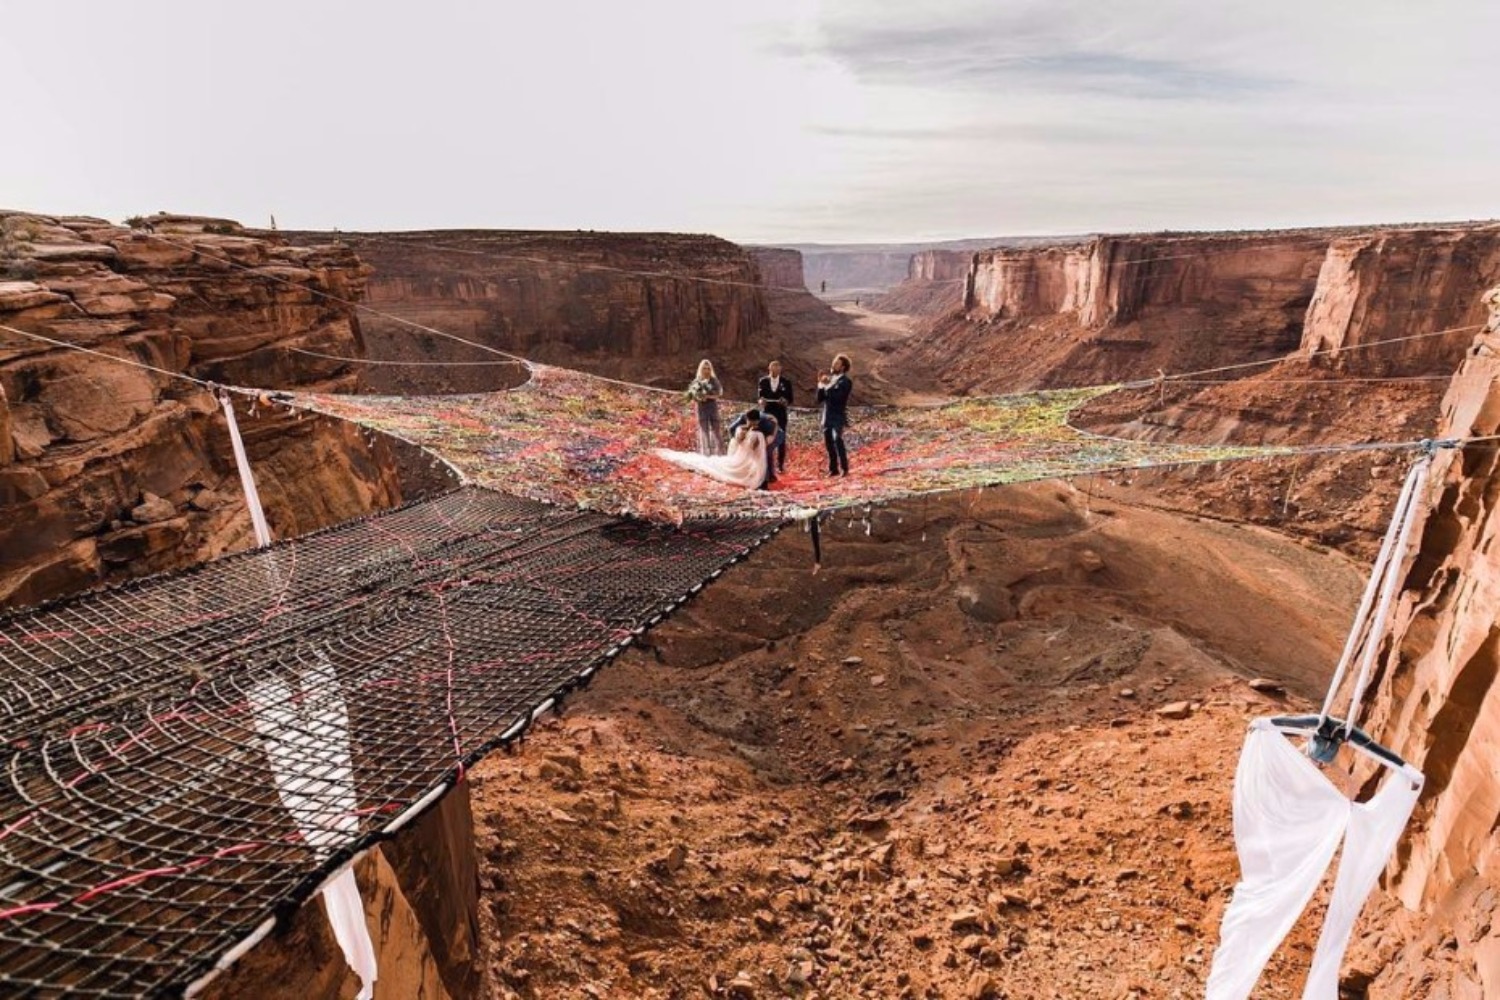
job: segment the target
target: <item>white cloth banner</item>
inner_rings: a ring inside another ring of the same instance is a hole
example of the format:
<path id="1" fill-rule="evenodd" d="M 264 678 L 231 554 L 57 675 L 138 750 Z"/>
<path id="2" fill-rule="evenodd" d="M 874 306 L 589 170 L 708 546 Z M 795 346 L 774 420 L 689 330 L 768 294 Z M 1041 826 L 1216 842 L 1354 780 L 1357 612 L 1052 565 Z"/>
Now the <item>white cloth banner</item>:
<path id="1" fill-rule="evenodd" d="M 248 693 L 255 727 L 265 749 L 280 798 L 308 844 L 321 855 L 329 854 L 333 846 L 352 841 L 359 833 L 347 710 L 331 666 L 326 661 L 303 672 L 296 692 L 280 678 L 257 682 Z M 348 867 L 324 888 L 322 895 L 330 924 L 346 960 L 362 982 L 357 1000 L 371 1000 L 377 975 L 376 958 L 353 870 Z"/>
<path id="2" fill-rule="evenodd" d="M 1368 803 L 1351 802 L 1315 765 L 1264 718 L 1252 723 L 1236 772 L 1233 800 L 1234 833 L 1242 874 L 1225 915 L 1207 986 L 1206 1000 L 1247 1000 L 1268 960 L 1294 925 L 1317 888 L 1341 843 L 1343 847 L 1330 904 L 1303 994 L 1304 1000 L 1337 1000 L 1339 967 L 1359 912 L 1398 841 L 1422 788 L 1421 775 L 1409 767 L 1391 774 Z"/>

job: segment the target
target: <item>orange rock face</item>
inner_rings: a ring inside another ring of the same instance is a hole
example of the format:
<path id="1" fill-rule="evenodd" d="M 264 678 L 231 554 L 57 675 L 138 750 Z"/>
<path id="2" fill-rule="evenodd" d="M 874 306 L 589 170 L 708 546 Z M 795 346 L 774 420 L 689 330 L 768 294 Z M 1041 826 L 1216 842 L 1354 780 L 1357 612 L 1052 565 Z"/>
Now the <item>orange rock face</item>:
<path id="1" fill-rule="evenodd" d="M 716 356 L 743 349 L 766 330 L 769 323 L 761 272 L 747 251 L 715 236 L 470 230 L 337 235 L 372 267 L 361 325 L 370 358 L 395 361 L 493 361 L 495 356 L 419 330 L 414 323 L 535 359 L 577 365 L 598 357 L 639 358 Z M 384 391 L 489 389 L 497 387 L 491 372 L 446 370 L 444 386 L 417 384 L 415 370 L 371 368 L 366 374 L 371 387 Z M 296 242 L 325 241 L 334 234 L 292 234 Z"/>
<path id="2" fill-rule="evenodd" d="M 767 288 L 802 291 L 806 289 L 802 256 L 800 251 L 793 249 L 765 247 L 750 247 L 749 251 L 755 262 L 762 282 Z"/>
<path id="3" fill-rule="evenodd" d="M 945 250 L 927 250 L 912 254 L 906 280 L 874 303 L 875 310 L 918 315 L 940 315 L 961 309 L 971 293 L 970 282 L 975 253 L 967 251 Z"/>
<path id="4" fill-rule="evenodd" d="M 335 390 L 355 384 L 345 365 L 297 352 L 354 355 L 362 351 L 358 324 L 345 301 L 361 295 L 365 271 L 347 247 L 297 247 L 237 234 L 232 223 L 154 216 L 151 230 L 118 227 L 98 219 L 62 219 L 6 212 L 0 215 L 0 324 L 100 353 L 88 354 L 0 330 L 0 575 L 0 606 L 31 603 L 107 580 L 176 568 L 250 544 L 249 529 L 222 415 L 208 391 L 165 373 L 256 387 L 304 386 Z M 259 408 L 241 421 L 267 514 L 277 535 L 299 533 L 400 501 L 400 484 L 354 430 Z M 118 362 L 111 356 L 151 365 L 158 373 Z"/>
<path id="5" fill-rule="evenodd" d="M 1338 351 L 1337 364 L 1352 371 L 1377 374 L 1422 370 L 1446 372 L 1485 320 L 1485 310 L 1476 292 L 1500 276 L 1500 226 L 1475 229 L 1452 229 L 1389 231 L 1337 239 L 1328 247 L 1304 324 L 1302 346 L 1304 353 Z M 1425 338 L 1374 350 L 1342 353 L 1343 349 L 1396 338 L 1416 331 L 1461 328 L 1449 337 Z"/>
<path id="6" fill-rule="evenodd" d="M 1417 525 L 1417 550 L 1390 634 L 1397 654 L 1381 683 L 1368 727 L 1424 770 L 1428 783 L 1391 874 L 1391 889 L 1414 914 L 1394 919 L 1392 930 L 1371 946 L 1377 954 L 1367 964 L 1388 963 L 1370 995 L 1374 997 L 1500 997 L 1500 682 L 1500 564 L 1495 547 L 1500 536 L 1500 452 L 1493 443 L 1439 454 L 1434 464 L 1424 519 Z M 1488 331 L 1478 336 L 1443 402 L 1443 435 L 1460 437 L 1500 435 L 1500 290 L 1488 295 L 1492 314 Z"/>

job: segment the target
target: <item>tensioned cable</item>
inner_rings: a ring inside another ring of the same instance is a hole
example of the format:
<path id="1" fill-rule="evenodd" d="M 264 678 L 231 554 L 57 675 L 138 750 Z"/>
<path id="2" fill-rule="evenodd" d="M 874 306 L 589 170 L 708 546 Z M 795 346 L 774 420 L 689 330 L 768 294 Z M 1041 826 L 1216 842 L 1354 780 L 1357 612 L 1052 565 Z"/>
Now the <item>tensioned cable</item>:
<path id="1" fill-rule="evenodd" d="M 322 290 L 309 288 L 281 275 L 269 274 L 225 256 L 208 253 L 192 242 L 175 240 L 158 233 L 135 231 L 140 235 L 183 249 L 238 269 L 255 272 L 284 284 L 310 291 L 326 299 L 415 329 L 474 347 L 529 367 L 535 363 L 526 358 L 347 299 Z M 1482 329 L 1482 324 L 1468 327 L 1458 327 L 1445 330 L 1310 352 L 1198 370 L 1165 377 L 1176 380 L 1220 372 L 1274 364 L 1284 361 L 1377 346 L 1384 343 L 1396 343 L 1428 337 Z M 591 375 L 601 381 L 656 393 L 675 393 L 679 391 L 603 376 Z M 1163 377 L 1122 384 L 1122 388 L 1133 388 L 1158 383 Z M 1230 252 L 1227 248 L 1222 251 L 1204 251 L 1201 255 Z M 466 253 L 485 255 L 484 251 L 462 250 Z M 569 263 L 535 259 L 545 263 Z M 435 249 L 452 249 L 432 244 Z M 675 277 L 668 272 L 663 272 L 664 276 Z M 682 280 L 694 280 L 689 275 Z M 1237 252 L 1245 248 L 1232 248 Z"/>

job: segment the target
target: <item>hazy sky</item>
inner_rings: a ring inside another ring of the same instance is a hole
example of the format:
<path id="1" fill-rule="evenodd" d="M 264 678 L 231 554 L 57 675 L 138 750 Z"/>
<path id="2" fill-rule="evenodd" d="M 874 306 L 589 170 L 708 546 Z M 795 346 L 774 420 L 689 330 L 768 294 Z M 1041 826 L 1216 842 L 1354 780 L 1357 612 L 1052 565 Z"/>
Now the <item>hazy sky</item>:
<path id="1" fill-rule="evenodd" d="M 1248 227 L 1500 217 L 1500 3 L 1495 0 L 905 0 L 595 0 L 214 3 L 203 0 L 0 1 L 0 207 L 121 217 L 165 209 L 301 228 L 379 229 L 449 227 L 642 229 L 715 232 L 741 241 L 852 241 L 1139 229 Z"/>

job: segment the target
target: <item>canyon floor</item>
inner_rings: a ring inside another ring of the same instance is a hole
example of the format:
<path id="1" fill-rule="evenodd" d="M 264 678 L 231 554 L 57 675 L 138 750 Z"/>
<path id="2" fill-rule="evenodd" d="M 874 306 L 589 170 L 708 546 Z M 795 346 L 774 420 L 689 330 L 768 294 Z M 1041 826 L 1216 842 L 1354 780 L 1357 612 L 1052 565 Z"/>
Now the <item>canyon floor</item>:
<path id="1" fill-rule="evenodd" d="M 812 574 L 809 539 L 790 529 L 623 658 L 513 755 L 490 758 L 473 773 L 492 994 L 499 997 L 1199 997 L 1235 867 L 1230 829 L 1230 778 L 1247 718 L 1303 702 L 1321 689 L 1361 581 L 1361 568 L 1339 554 L 1267 531 L 1101 501 L 1066 484 L 1050 483 L 919 503 L 827 530 L 824 571 Z M 1257 995 L 1295 996 L 1313 939 L 1300 931 Z M 1286 702 L 1250 689 L 1249 677 L 1270 676 L 1287 685 Z"/>

